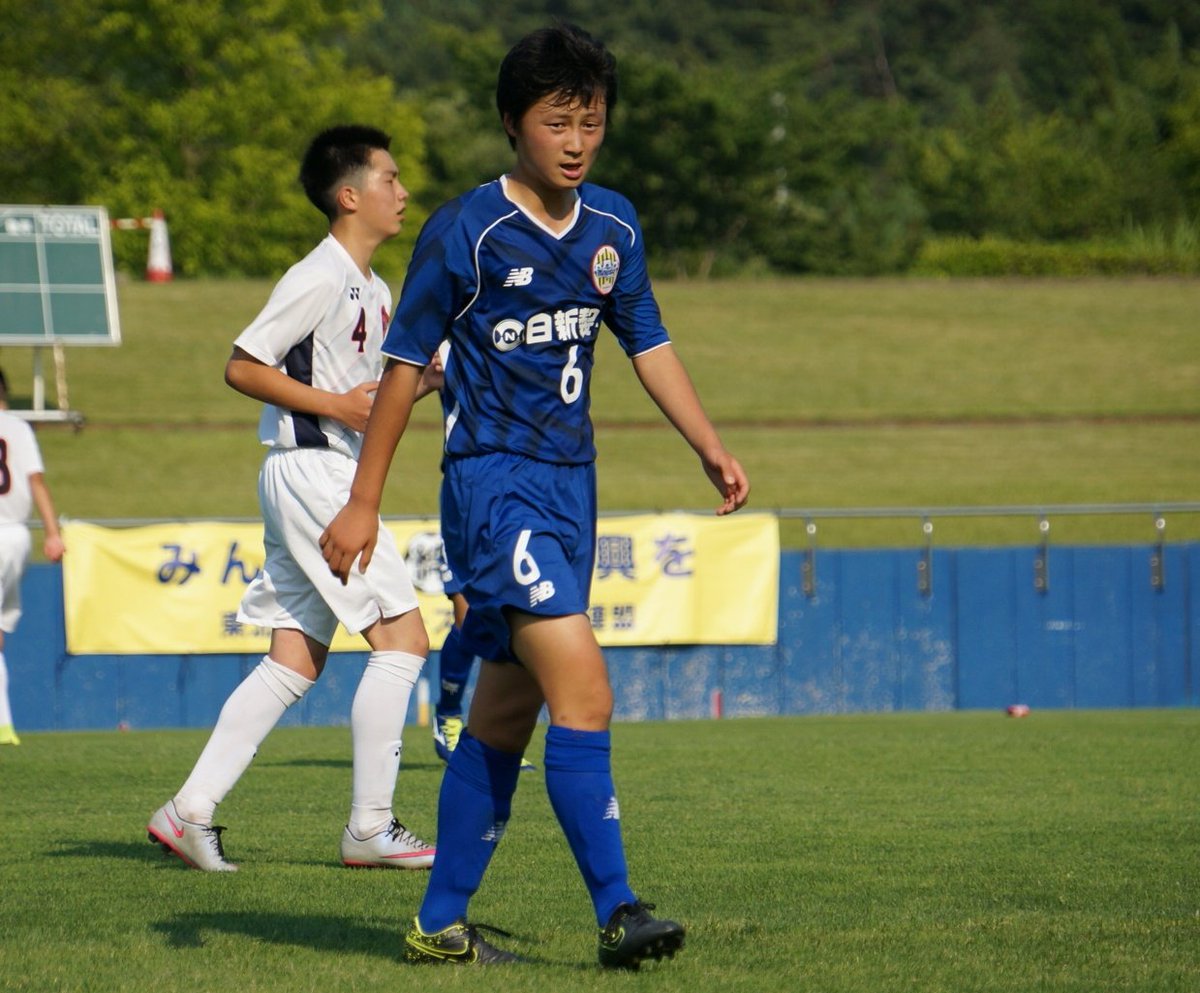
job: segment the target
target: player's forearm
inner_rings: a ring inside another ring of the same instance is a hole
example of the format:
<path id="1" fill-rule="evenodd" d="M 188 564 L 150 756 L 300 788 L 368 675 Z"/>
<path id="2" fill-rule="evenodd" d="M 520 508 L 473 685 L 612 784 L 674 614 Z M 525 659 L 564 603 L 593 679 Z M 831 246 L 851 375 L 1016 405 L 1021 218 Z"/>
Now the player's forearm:
<path id="1" fill-rule="evenodd" d="M 421 368 L 392 361 L 383 373 L 364 435 L 362 448 L 350 494 L 350 502 L 367 506 L 377 512 L 381 502 L 384 485 L 397 445 L 407 426 L 415 400 L 417 384 L 421 374 Z"/>
<path id="2" fill-rule="evenodd" d="M 633 364 L 642 386 L 671 423 L 698 455 L 704 458 L 723 448 L 720 438 L 704 410 L 690 377 L 671 345 L 665 345 L 635 358 Z"/>
<path id="3" fill-rule="evenodd" d="M 43 474 L 37 473 L 29 477 L 31 496 L 39 517 L 42 521 L 46 539 L 56 539 L 61 537 L 59 523 L 55 507 L 49 489 L 45 483 Z"/>
<path id="4" fill-rule="evenodd" d="M 278 369 L 236 352 L 226 365 L 225 380 L 229 386 L 250 398 L 294 411 L 322 416 L 334 416 L 333 409 L 336 395 L 299 382 Z"/>

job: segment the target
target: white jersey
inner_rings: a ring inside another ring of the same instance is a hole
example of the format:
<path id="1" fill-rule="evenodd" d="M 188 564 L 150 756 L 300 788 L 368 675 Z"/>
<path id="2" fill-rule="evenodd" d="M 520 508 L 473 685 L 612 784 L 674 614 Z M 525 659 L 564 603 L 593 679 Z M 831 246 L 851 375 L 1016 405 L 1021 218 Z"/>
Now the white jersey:
<path id="1" fill-rule="evenodd" d="M 44 473 L 43 460 L 32 429 L 26 421 L 6 411 L 0 411 L 0 526 L 14 524 L 25 525 L 31 515 L 32 501 L 29 478 L 33 474 Z"/>
<path id="2" fill-rule="evenodd" d="M 284 371 L 290 377 L 311 386 L 334 393 L 344 393 L 365 382 L 378 381 L 382 372 L 381 340 L 390 320 L 391 294 L 385 282 L 372 271 L 369 278 L 364 276 L 343 246 L 330 234 L 280 279 L 262 311 L 235 341 L 235 345 L 260 361 Z M 334 420 L 266 404 L 260 420 L 259 437 L 263 444 L 275 448 L 331 448 L 357 460 L 363 435 Z"/>

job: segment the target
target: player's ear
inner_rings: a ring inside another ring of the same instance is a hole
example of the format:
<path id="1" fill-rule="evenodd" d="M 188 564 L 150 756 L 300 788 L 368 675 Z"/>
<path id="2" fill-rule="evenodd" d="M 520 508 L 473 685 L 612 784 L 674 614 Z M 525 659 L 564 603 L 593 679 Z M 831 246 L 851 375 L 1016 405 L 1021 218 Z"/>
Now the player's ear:
<path id="1" fill-rule="evenodd" d="M 510 113 L 505 113 L 502 118 L 503 126 L 509 138 L 515 140 L 518 133 L 517 127 Z"/>
<path id="2" fill-rule="evenodd" d="M 354 186 L 347 184 L 343 184 L 337 191 L 335 198 L 336 203 L 341 213 L 352 213 L 357 210 L 358 196 L 358 191 Z"/>

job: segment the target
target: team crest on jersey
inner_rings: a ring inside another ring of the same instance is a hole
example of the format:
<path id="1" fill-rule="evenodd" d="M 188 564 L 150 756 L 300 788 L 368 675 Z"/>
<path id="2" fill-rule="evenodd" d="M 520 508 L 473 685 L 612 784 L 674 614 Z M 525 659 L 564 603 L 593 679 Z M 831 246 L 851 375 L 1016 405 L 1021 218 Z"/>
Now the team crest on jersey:
<path id="1" fill-rule="evenodd" d="M 609 245 L 605 245 L 597 250 L 592 261 L 592 277 L 594 286 L 602 295 L 608 295 L 613 288 L 618 276 L 620 265 L 620 258 L 615 248 Z"/>

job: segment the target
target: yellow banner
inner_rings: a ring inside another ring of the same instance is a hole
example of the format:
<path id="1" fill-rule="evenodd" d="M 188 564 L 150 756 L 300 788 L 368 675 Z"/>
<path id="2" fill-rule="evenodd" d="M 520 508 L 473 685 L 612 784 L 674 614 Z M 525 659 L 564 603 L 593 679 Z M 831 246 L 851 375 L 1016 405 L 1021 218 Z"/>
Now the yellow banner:
<path id="1" fill-rule="evenodd" d="M 270 631 L 239 624 L 236 612 L 243 592 L 263 564 L 262 524 L 182 523 L 115 529 L 73 522 L 65 524 L 64 589 L 67 647 L 71 654 L 256 654 L 267 650 Z M 590 617 L 601 645 L 684 644 L 769 644 L 776 639 L 779 556 L 778 524 L 773 515 L 754 514 L 720 518 L 675 514 L 601 518 Z M 408 561 L 433 649 L 439 648 L 453 618 L 441 584 L 439 523 L 434 519 L 385 522 Z M 365 641 L 338 628 L 332 651 L 366 651 Z"/>
<path id="2" fill-rule="evenodd" d="M 736 514 L 724 517 L 676 513 L 600 518 L 598 529 L 597 558 L 591 597 L 592 626 L 601 645 L 620 646 L 664 644 L 774 644 L 777 634 L 780 549 L 778 519 L 769 514 Z"/>
<path id="3" fill-rule="evenodd" d="M 238 605 L 248 584 L 263 566 L 262 523 L 179 523 L 119 529 L 69 522 L 64 527 L 64 539 L 70 551 L 63 561 L 67 651 L 74 654 L 255 654 L 267 651 L 270 630 L 241 625 L 237 620 Z M 409 520 L 387 524 L 406 554 L 433 647 L 439 647 L 452 620 L 451 604 L 443 594 L 436 557 L 440 550 L 440 532 L 437 520 Z M 339 627 L 331 647 L 333 651 L 367 651 L 365 640 Z M 436 555 L 431 563 L 427 552 L 431 545 Z"/>

